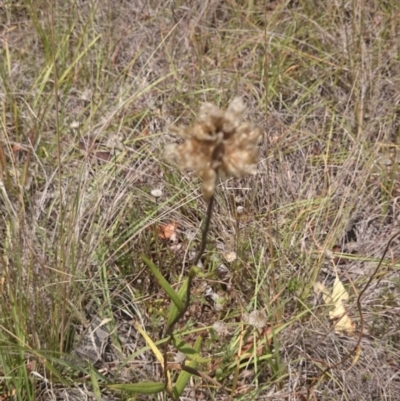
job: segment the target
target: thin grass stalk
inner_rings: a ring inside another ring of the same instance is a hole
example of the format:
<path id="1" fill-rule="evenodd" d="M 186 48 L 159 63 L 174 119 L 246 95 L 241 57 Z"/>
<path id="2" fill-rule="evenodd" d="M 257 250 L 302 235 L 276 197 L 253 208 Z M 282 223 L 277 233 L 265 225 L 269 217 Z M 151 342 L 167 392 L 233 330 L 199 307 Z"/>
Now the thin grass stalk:
<path id="1" fill-rule="evenodd" d="M 53 66 L 54 92 L 55 122 L 57 149 L 58 179 L 59 180 L 58 187 L 60 200 L 59 211 L 60 213 L 58 246 L 56 251 L 55 258 L 56 266 L 61 267 L 60 271 L 64 271 L 65 262 L 64 241 L 64 207 L 63 202 L 62 179 L 61 143 L 60 125 L 59 116 L 59 88 L 57 64 L 57 53 L 55 33 L 55 23 L 54 0 L 50 1 L 50 24 L 51 46 L 51 50 Z M 65 319 L 65 314 L 66 302 L 62 302 L 61 310 L 60 339 L 60 352 L 62 355 L 64 343 Z M 65 283 L 62 287 L 61 297 L 65 300 L 67 297 Z"/>

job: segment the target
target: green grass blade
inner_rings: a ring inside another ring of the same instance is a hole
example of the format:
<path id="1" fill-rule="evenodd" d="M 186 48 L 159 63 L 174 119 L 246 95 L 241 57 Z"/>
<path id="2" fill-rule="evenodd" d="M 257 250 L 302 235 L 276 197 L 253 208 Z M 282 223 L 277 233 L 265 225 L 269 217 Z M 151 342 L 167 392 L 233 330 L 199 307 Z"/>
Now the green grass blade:
<path id="1" fill-rule="evenodd" d="M 95 398 L 96 398 L 96 401 L 100 401 L 102 400 L 101 391 L 98 380 L 97 379 L 95 371 L 93 367 L 90 367 L 90 373 L 91 381 Z"/>
<path id="2" fill-rule="evenodd" d="M 59 83 L 60 85 L 64 82 L 67 77 L 75 67 L 76 65 L 89 50 L 98 40 L 101 36 L 102 35 L 97 35 L 89 44 L 73 61 L 68 68 L 67 68 L 59 79 Z"/>
<path id="3" fill-rule="evenodd" d="M 175 291 L 166 280 L 159 271 L 156 265 L 151 261 L 144 255 L 142 253 L 141 257 L 144 262 L 151 271 L 156 278 L 160 285 L 169 297 L 178 310 L 182 312 L 184 305 L 181 299 L 182 299 Z"/>

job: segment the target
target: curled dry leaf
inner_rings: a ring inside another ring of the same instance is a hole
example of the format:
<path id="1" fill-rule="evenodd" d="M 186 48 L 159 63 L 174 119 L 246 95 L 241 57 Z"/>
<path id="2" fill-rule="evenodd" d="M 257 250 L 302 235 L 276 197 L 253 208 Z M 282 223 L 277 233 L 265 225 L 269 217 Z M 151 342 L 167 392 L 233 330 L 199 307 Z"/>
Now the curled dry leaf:
<path id="1" fill-rule="evenodd" d="M 178 223 L 174 222 L 163 225 L 159 225 L 157 229 L 159 238 L 169 240 L 174 240 L 176 237 L 176 230 L 178 226 Z"/>
<path id="2" fill-rule="evenodd" d="M 350 334 L 355 334 L 355 325 L 352 321 L 348 315 L 343 302 L 349 299 L 349 295 L 343 285 L 338 276 L 337 275 L 331 292 L 321 283 L 317 281 L 314 285 L 314 290 L 317 295 L 322 294 L 323 299 L 326 304 L 330 305 L 334 304 L 334 309 L 329 312 L 329 317 L 334 323 L 335 332 L 339 334 L 345 333 Z"/>
<path id="3" fill-rule="evenodd" d="M 346 332 L 350 334 L 355 333 L 355 324 L 351 320 L 347 313 L 345 308 L 343 302 L 349 300 L 349 295 L 345 289 L 343 285 L 337 276 L 336 277 L 333 288 L 332 295 L 332 299 L 335 306 L 334 310 L 330 312 L 330 317 L 333 321 L 337 319 L 335 326 L 335 332 Z"/>

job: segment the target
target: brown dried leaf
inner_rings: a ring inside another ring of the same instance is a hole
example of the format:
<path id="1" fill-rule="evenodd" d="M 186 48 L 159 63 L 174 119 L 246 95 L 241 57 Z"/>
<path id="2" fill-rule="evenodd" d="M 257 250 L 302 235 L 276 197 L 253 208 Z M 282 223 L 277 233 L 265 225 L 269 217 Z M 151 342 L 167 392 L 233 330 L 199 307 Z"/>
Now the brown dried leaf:
<path id="1" fill-rule="evenodd" d="M 95 159 L 100 162 L 105 162 L 110 161 L 111 157 L 111 152 L 107 151 L 96 151 L 94 155 Z"/>
<path id="2" fill-rule="evenodd" d="M 335 332 L 339 334 L 345 333 L 350 334 L 354 334 L 355 330 L 355 325 L 352 321 L 348 315 L 343 302 L 348 300 L 349 296 L 338 276 L 337 275 L 331 292 L 321 283 L 317 281 L 314 285 L 314 290 L 318 296 L 321 292 L 324 302 L 328 305 L 334 305 L 334 309 L 329 312 L 329 317 L 334 323 Z"/>
<path id="3" fill-rule="evenodd" d="M 159 238 L 163 239 L 170 240 L 174 239 L 174 236 L 176 236 L 176 230 L 178 226 L 178 223 L 174 222 L 173 223 L 169 223 L 164 225 L 159 225 L 157 229 Z"/>

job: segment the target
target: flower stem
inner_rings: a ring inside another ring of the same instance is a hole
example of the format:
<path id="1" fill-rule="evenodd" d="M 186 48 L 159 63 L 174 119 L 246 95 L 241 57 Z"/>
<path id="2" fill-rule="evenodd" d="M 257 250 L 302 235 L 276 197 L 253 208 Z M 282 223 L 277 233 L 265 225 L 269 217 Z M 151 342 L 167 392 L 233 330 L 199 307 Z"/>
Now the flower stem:
<path id="1" fill-rule="evenodd" d="M 184 307 L 178 314 L 172 322 L 170 323 L 165 332 L 166 336 L 172 335 L 172 330 L 175 325 L 182 317 L 185 313 L 189 306 L 190 302 L 190 295 L 191 285 L 192 281 L 196 274 L 197 270 L 197 265 L 205 251 L 212 213 L 214 200 L 214 196 L 212 196 L 209 201 L 207 211 L 206 218 L 204 226 L 202 233 L 202 238 L 201 245 L 199 251 L 189 272 L 188 282 L 186 295 L 185 300 Z"/>
<path id="2" fill-rule="evenodd" d="M 205 223 L 202 233 L 202 237 L 201 246 L 197 255 L 194 261 L 193 265 L 196 266 L 200 260 L 205 250 L 207 241 L 207 237 L 211 220 L 213 207 L 214 199 L 214 195 L 212 195 L 209 201 L 207 211 Z"/>
<path id="3" fill-rule="evenodd" d="M 209 201 L 207 209 L 206 218 L 202 232 L 202 236 L 201 245 L 197 255 L 192 266 L 189 271 L 187 289 L 184 305 L 183 309 L 179 312 L 175 318 L 167 327 L 165 331 L 165 336 L 169 337 L 164 345 L 164 371 L 166 383 L 167 385 L 167 354 L 168 348 L 170 344 L 173 339 L 173 331 L 174 327 L 179 320 L 183 317 L 189 307 L 190 301 L 191 286 L 193 279 L 196 275 L 198 271 L 197 265 L 201 258 L 206 248 L 207 238 L 209 230 L 212 214 L 214 200 L 214 196 L 212 196 Z"/>

